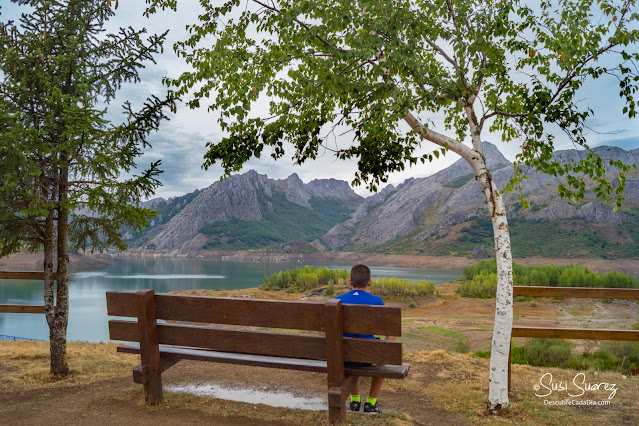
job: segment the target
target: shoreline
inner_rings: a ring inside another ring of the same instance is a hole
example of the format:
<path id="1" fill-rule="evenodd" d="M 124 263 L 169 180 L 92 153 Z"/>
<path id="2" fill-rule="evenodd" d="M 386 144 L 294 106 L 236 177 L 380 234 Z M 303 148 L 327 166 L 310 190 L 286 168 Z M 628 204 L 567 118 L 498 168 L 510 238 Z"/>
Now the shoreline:
<path id="1" fill-rule="evenodd" d="M 320 263 L 324 262 L 350 264 L 363 263 L 381 267 L 413 268 L 422 269 L 460 269 L 477 264 L 480 260 L 490 260 L 490 258 L 480 259 L 456 256 L 410 255 L 346 252 L 319 252 L 298 254 L 292 253 L 266 253 L 243 250 L 202 250 L 186 252 L 175 250 L 167 252 L 131 251 L 121 252 L 116 256 L 133 257 L 179 257 L 200 258 L 223 261 L 264 262 L 287 262 L 296 261 L 314 263 Z M 553 264 L 559 266 L 570 264 L 577 266 L 584 266 L 593 271 L 604 272 L 614 271 L 639 275 L 639 259 L 610 259 L 588 258 L 514 258 L 514 262 L 526 266 L 534 266 L 548 264 Z"/>
<path id="2" fill-rule="evenodd" d="M 454 256 L 410 255 L 345 252 L 320 252 L 299 254 L 287 253 L 266 253 L 243 250 L 213 250 L 156 252 L 131 250 L 117 253 L 71 253 L 70 258 L 71 270 L 103 269 L 113 265 L 119 258 L 136 257 L 148 257 L 199 258 L 220 261 L 255 262 L 268 262 L 331 263 L 348 265 L 363 263 L 379 267 L 413 268 L 422 269 L 459 269 L 476 264 L 482 259 Z M 603 272 L 615 271 L 639 275 L 639 259 L 582 259 L 560 258 L 514 258 L 515 262 L 522 265 L 533 266 L 547 264 L 584 266 L 593 271 Z M 17 253 L 0 259 L 0 270 L 25 271 L 42 271 L 42 253 Z"/>

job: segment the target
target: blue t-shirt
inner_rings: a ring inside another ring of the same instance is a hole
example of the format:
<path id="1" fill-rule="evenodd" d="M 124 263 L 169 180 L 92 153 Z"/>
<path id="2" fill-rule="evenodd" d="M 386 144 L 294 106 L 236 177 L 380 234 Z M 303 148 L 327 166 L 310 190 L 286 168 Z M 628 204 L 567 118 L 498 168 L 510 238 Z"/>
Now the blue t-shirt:
<path id="1" fill-rule="evenodd" d="M 366 292 L 366 291 L 359 289 L 354 289 L 346 293 L 338 296 L 337 295 L 336 299 L 341 299 L 343 304 L 352 304 L 375 305 L 384 305 L 383 301 L 380 297 Z M 374 335 L 344 333 L 343 336 L 348 337 L 364 338 L 375 339 Z"/>

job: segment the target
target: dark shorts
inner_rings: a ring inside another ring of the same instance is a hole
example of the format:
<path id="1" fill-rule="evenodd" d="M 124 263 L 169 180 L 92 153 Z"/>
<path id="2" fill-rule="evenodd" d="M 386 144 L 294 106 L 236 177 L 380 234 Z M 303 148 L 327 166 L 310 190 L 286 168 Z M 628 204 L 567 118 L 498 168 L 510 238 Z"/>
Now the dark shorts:
<path id="1" fill-rule="evenodd" d="M 353 362 L 346 361 L 345 364 L 344 362 L 345 367 L 361 367 L 370 366 L 373 364 L 369 363 Z"/>

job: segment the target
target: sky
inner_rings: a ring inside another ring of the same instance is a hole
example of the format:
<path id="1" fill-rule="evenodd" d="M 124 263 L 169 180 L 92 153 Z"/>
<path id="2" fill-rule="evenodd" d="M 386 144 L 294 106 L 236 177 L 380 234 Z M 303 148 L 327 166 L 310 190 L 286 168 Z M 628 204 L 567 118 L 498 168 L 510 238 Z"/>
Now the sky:
<path id="1" fill-rule="evenodd" d="M 161 160 L 164 173 L 159 177 L 163 185 L 155 192 L 157 197 L 169 198 L 207 187 L 218 180 L 224 174 L 221 167 L 215 165 L 206 170 L 201 169 L 206 141 L 219 141 L 223 137 L 218 121 L 219 115 L 214 112 L 206 112 L 206 107 L 193 111 L 183 104 L 179 104 L 177 114 L 169 114 L 171 120 L 163 123 L 158 131 L 150 136 L 151 149 L 147 149 L 138 162 L 139 168 L 146 168 L 152 161 Z M 182 59 L 175 56 L 172 46 L 175 41 L 186 38 L 185 25 L 196 22 L 200 3 L 196 0 L 178 0 L 178 12 L 164 11 L 146 18 L 142 14 L 146 3 L 142 0 L 122 0 L 115 14 L 108 24 L 107 30 L 116 31 L 120 27 L 132 26 L 136 28 L 145 27 L 151 33 L 160 33 L 168 29 L 169 33 L 163 54 L 156 57 L 157 64 L 148 63 L 141 73 L 142 83 L 125 85 L 110 107 L 111 114 L 116 120 L 120 105 L 127 99 L 139 107 L 146 97 L 155 94 L 162 97 L 166 90 L 161 83 L 161 79 L 166 76 L 174 78 L 189 69 Z M 587 103 L 595 112 L 595 117 L 587 123 L 592 130 L 588 135 L 590 146 L 614 145 L 627 149 L 639 148 L 639 120 L 626 118 L 621 114 L 622 104 L 618 95 L 618 87 L 613 79 L 603 79 L 584 87 L 580 94 L 581 102 Z M 276 162 L 267 155 L 248 161 L 241 172 L 253 169 L 272 178 L 283 179 L 295 172 L 305 183 L 315 179 L 335 178 L 351 182 L 357 170 L 356 161 L 336 160 L 330 152 L 321 153 L 317 160 L 310 160 L 302 165 L 293 165 L 291 149 L 285 156 Z M 390 184 L 398 185 L 408 178 L 428 176 L 450 165 L 460 158 L 452 152 L 430 164 L 416 166 L 392 174 L 389 179 Z M 506 157 L 512 161 L 518 152 L 519 144 L 515 142 L 501 144 L 499 135 L 485 133 L 483 140 L 495 143 Z M 16 18 L 20 8 L 4 0 L 0 0 L 2 7 L 0 21 Z M 569 149 L 573 147 L 563 134 L 557 134 L 556 148 Z M 444 131 L 441 117 L 420 116 L 422 120 L 432 119 L 436 130 Z M 360 195 L 367 196 L 371 193 L 363 186 L 352 188 Z M 436 147 L 425 141 L 420 152 L 430 152 Z"/>

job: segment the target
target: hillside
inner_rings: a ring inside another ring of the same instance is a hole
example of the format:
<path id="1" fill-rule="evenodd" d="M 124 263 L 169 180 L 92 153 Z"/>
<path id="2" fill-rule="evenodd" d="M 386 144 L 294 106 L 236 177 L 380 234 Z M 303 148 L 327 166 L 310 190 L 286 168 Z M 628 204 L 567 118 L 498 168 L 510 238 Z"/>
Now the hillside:
<path id="1" fill-rule="evenodd" d="M 323 238 L 328 246 L 337 250 L 409 254 L 457 255 L 487 257 L 493 248 L 492 229 L 483 198 L 467 163 L 461 159 L 450 167 L 426 178 L 408 180 L 396 188 L 384 188 L 365 215 L 354 215 L 347 221 L 331 229 Z M 588 187 L 583 202 L 577 203 L 560 199 L 556 187 L 565 180 L 526 169 L 528 178 L 521 183 L 532 208 L 526 210 L 521 208 L 517 193 L 505 194 L 512 238 L 513 254 L 518 257 L 539 256 L 622 258 L 639 257 L 639 178 L 635 172 L 626 182 L 625 203 L 620 212 L 615 212 L 595 198 L 592 187 Z M 503 188 L 513 175 L 513 166 L 491 143 L 484 143 L 485 154 L 497 185 Z M 629 163 L 639 163 L 639 149 L 631 151 L 610 147 L 594 148 L 604 159 L 621 159 Z M 554 158 L 560 161 L 577 158 L 581 154 L 577 150 L 557 151 Z M 614 183 L 615 174 L 611 171 L 608 178 Z"/>
<path id="2" fill-rule="evenodd" d="M 244 174 L 232 176 L 221 182 L 216 182 L 207 188 L 167 200 L 159 198 L 146 202 L 145 206 L 158 211 L 159 215 L 142 234 L 127 234 L 131 245 L 140 249 L 169 251 L 178 249 L 188 251 L 203 249 L 254 249 L 295 240 L 315 241 L 335 225 L 347 219 L 363 201 L 346 182 L 333 179 L 317 180 L 304 184 L 295 173 L 284 180 L 273 180 L 252 170 Z M 317 248 L 325 248 L 316 242 Z"/>
<path id="3" fill-rule="evenodd" d="M 449 167 L 429 177 L 409 179 L 397 186 L 389 185 L 378 193 L 364 199 L 355 194 L 347 182 L 330 179 L 303 182 L 294 174 L 283 180 L 275 180 L 251 171 L 213 184 L 207 188 L 167 200 L 157 199 L 147 202 L 145 206 L 158 210 L 159 215 L 141 235 L 127 234 L 131 246 L 140 250 L 181 251 L 190 252 L 203 249 L 266 249 L 272 252 L 337 251 L 489 257 L 493 248 L 492 227 L 481 194 L 468 164 L 462 158 Z M 588 187 L 583 202 L 577 203 L 559 198 L 557 187 L 566 180 L 526 170 L 527 179 L 522 182 L 522 189 L 531 205 L 530 209 L 521 209 L 518 193 L 505 194 L 512 239 L 513 254 L 518 257 L 611 258 L 638 258 L 639 252 L 639 175 L 633 171 L 626 183 L 624 207 L 617 213 L 594 197 L 593 187 Z M 513 166 L 494 145 L 484 142 L 484 152 L 495 181 L 502 189 L 513 176 Z M 620 159 L 628 163 L 639 163 L 639 149 L 627 151 L 620 148 L 603 146 L 593 149 L 605 159 Z M 567 150 L 554 153 L 556 161 L 578 160 L 584 152 Z M 615 185 L 616 174 L 611 170 L 607 177 Z"/>

